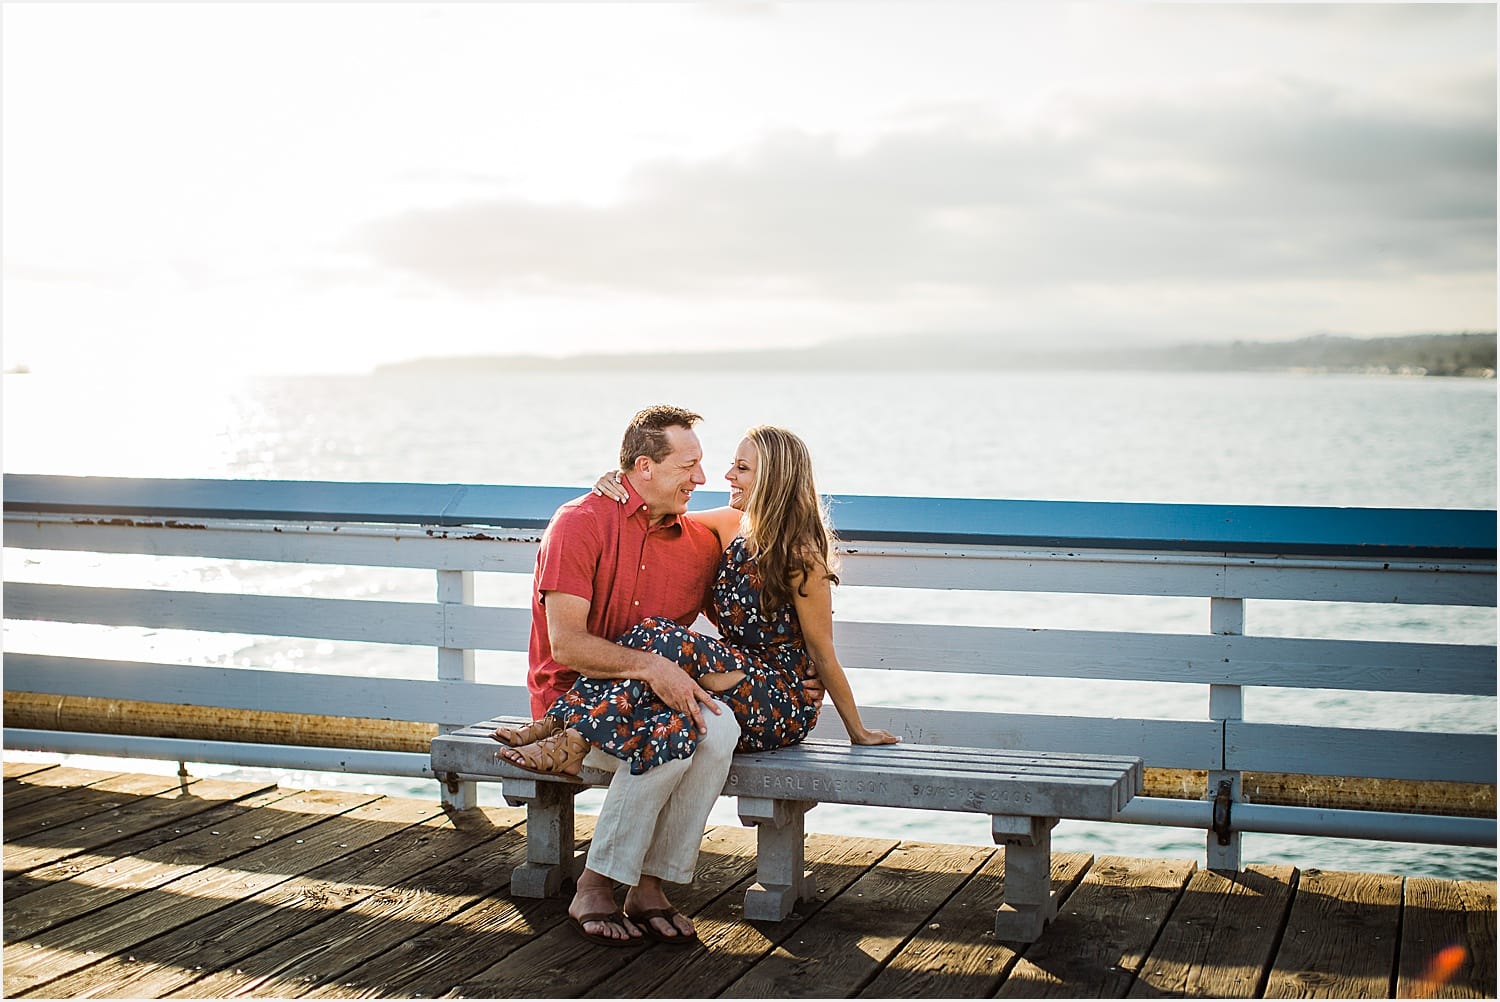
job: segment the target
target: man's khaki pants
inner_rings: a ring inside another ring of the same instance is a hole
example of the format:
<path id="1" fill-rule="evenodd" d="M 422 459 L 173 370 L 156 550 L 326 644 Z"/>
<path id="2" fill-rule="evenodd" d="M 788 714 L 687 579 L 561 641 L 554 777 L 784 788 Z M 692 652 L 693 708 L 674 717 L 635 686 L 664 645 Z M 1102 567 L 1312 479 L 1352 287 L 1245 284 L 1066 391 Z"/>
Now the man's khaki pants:
<path id="1" fill-rule="evenodd" d="M 741 729 L 730 708 L 718 702 L 719 715 L 703 707 L 705 731 L 691 757 L 662 763 L 639 775 L 632 775 L 626 763 L 595 748 L 585 758 L 586 765 L 615 772 L 599 814 L 588 856 L 588 868 L 626 886 L 637 886 L 643 873 L 674 883 L 687 883 L 692 880 L 708 815 L 718 795 L 722 792 Z"/>

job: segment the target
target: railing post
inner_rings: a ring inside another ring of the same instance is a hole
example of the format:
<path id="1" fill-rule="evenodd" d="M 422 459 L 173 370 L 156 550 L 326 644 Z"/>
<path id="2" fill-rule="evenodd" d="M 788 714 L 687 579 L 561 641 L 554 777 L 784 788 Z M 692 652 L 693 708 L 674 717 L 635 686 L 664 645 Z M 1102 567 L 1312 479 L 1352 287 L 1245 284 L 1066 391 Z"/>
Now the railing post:
<path id="1" fill-rule="evenodd" d="M 1237 831 L 1216 831 L 1211 827 L 1207 834 L 1207 867 L 1213 870 L 1239 871 L 1242 864 L 1241 834 Z M 1244 630 L 1244 598 L 1210 598 L 1210 629 L 1216 636 L 1240 636 Z M 1240 721 L 1243 715 L 1243 688 L 1238 685 L 1211 684 L 1209 695 L 1209 717 L 1224 726 L 1229 720 Z M 1221 769 L 1208 770 L 1206 798 L 1224 806 L 1226 815 L 1242 797 L 1242 776 L 1239 771 Z M 1214 816 L 1217 823 L 1220 819 L 1221 813 L 1216 807 Z"/>
<path id="2" fill-rule="evenodd" d="M 437 599 L 438 603 L 470 605 L 474 604 L 474 576 L 473 571 L 437 570 Z M 442 681 L 475 681 L 474 650 L 465 648 L 452 648 L 440 645 L 438 649 L 438 678 Z M 471 781 L 458 784 L 457 792 L 451 792 L 446 784 L 439 784 L 443 805 L 456 810 L 465 810 L 477 805 L 477 784 Z M 468 725 L 473 721 L 457 722 L 441 721 L 438 728 L 440 733 L 448 733 Z"/>

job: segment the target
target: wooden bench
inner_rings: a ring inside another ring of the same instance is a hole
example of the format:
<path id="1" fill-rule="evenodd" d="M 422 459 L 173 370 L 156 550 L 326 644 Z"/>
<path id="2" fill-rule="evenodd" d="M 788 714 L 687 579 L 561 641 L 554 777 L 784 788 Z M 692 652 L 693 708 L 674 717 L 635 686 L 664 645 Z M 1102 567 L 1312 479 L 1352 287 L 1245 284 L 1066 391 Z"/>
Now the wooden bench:
<path id="1" fill-rule="evenodd" d="M 778 922 L 817 890 L 804 866 L 804 812 L 819 803 L 883 806 L 989 814 L 995 843 L 1006 846 L 1006 879 L 994 929 L 998 939 L 1034 942 L 1057 911 L 1050 883 L 1051 830 L 1060 818 L 1108 821 L 1142 789 L 1143 764 L 1135 757 L 1026 752 L 916 744 L 857 748 L 843 742 L 812 740 L 781 750 L 735 755 L 723 793 L 737 798 L 741 822 L 757 827 L 757 882 L 745 893 L 745 918 Z M 544 776 L 514 766 L 499 755 L 501 746 L 489 736 L 497 724 L 525 722 L 499 717 L 435 738 L 430 746 L 433 772 L 452 787 L 471 780 L 500 780 L 508 804 L 527 807 L 527 860 L 512 873 L 512 892 L 536 898 L 554 893 L 583 868 L 583 855 L 574 853 L 573 796 L 585 788 L 608 784 L 610 773 L 586 768 L 578 779 Z"/>

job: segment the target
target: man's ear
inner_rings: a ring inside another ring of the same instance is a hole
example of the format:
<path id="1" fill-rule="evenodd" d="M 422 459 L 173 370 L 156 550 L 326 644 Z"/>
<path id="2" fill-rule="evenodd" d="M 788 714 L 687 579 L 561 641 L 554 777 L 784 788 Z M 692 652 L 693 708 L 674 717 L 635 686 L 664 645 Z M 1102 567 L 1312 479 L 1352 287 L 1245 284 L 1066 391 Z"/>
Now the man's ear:
<path id="1" fill-rule="evenodd" d="M 648 456 L 642 455 L 636 458 L 632 467 L 633 472 L 645 480 L 651 480 L 652 463 Z"/>

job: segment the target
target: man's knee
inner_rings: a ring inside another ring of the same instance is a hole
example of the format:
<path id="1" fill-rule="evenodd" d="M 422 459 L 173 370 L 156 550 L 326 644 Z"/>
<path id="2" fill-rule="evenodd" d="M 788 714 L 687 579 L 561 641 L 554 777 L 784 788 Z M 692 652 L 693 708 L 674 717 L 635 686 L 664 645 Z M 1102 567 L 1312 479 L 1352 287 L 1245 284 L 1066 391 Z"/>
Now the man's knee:
<path id="1" fill-rule="evenodd" d="M 716 715 L 705 711 L 706 725 L 706 734 L 700 737 L 698 751 L 694 754 L 709 754 L 725 760 L 731 757 L 741 734 L 739 722 L 725 706 L 720 714 Z"/>

